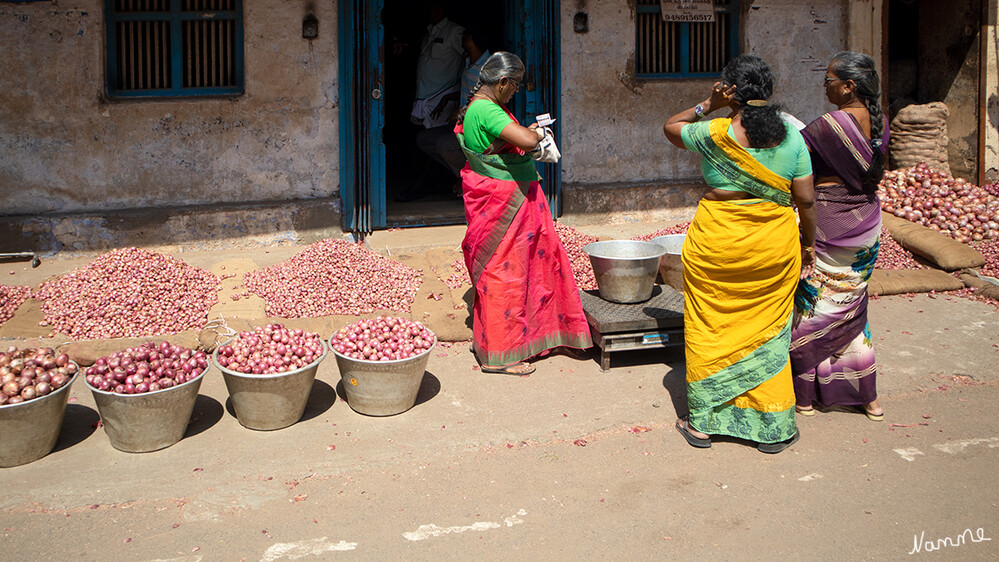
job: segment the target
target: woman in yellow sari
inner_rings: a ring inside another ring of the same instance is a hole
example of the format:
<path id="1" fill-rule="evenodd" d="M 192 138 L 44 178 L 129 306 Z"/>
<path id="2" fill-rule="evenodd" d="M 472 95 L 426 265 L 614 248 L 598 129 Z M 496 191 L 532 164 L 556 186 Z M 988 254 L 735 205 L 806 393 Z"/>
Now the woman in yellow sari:
<path id="1" fill-rule="evenodd" d="M 710 190 L 702 197 L 681 251 L 684 274 L 684 330 L 689 416 L 678 419 L 675 426 L 692 447 L 711 447 L 711 435 L 727 435 L 755 442 L 762 453 L 780 453 L 799 438 L 794 415 L 795 400 L 789 355 L 794 294 L 799 278 L 810 272 L 814 261 L 815 214 L 813 184 L 809 154 L 800 133 L 782 119 L 779 108 L 769 101 L 773 88 L 772 72 L 761 58 L 741 54 L 726 66 L 709 99 L 668 119 L 663 130 L 672 144 L 702 154 L 702 172 Z M 700 121 L 705 115 L 725 107 L 731 110 L 729 117 Z M 795 215 L 794 206 L 800 211 L 800 228 Z"/>

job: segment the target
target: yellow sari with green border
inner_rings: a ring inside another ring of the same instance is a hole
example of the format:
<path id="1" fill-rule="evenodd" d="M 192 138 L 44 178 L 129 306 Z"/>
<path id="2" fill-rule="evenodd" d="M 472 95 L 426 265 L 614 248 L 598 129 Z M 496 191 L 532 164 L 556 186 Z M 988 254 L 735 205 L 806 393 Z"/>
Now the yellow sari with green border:
<path id="1" fill-rule="evenodd" d="M 685 299 L 684 330 L 690 427 L 707 434 L 728 435 L 761 443 L 774 443 L 791 438 L 795 434 L 794 395 L 789 358 L 792 313 L 801 264 L 797 221 L 790 203 L 790 181 L 766 169 L 727 134 L 729 119 L 715 119 L 691 139 L 696 151 L 710 151 L 709 159 L 736 188 L 755 194 L 761 198 L 726 201 L 701 200 L 682 249 Z"/>

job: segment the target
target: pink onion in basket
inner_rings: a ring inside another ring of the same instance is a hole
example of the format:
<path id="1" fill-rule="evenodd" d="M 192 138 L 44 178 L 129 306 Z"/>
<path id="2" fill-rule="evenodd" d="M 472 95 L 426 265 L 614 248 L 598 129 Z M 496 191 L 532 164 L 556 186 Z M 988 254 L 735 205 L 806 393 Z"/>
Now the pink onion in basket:
<path id="1" fill-rule="evenodd" d="M 287 328 L 281 324 L 268 324 L 256 327 L 253 331 L 242 331 L 235 339 L 218 349 L 217 358 L 218 364 L 232 371 L 248 374 L 273 374 L 300 369 L 318 360 L 323 354 L 322 338 L 317 333 Z"/>
<path id="2" fill-rule="evenodd" d="M 158 344 L 150 342 L 96 359 L 94 364 L 85 370 L 85 380 L 90 387 L 102 391 L 123 394 L 140 394 L 178 385 L 197 378 L 208 368 L 208 355 L 202 351 L 196 351 L 164 341 Z"/>
<path id="3" fill-rule="evenodd" d="M 425 326 L 419 322 L 398 317 L 378 316 L 373 318 L 362 320 L 342 328 L 331 336 L 330 345 L 335 351 L 350 358 L 373 361 L 385 361 L 407 359 L 425 352 L 433 347 L 436 336 Z"/>

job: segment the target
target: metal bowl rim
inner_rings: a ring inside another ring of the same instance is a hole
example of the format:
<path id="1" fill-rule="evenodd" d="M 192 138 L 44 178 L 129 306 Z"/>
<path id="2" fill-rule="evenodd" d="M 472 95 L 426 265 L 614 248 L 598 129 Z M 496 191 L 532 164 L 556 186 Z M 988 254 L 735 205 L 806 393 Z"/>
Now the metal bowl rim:
<path id="1" fill-rule="evenodd" d="M 584 246 L 581 250 L 588 256 L 593 258 L 609 260 L 630 261 L 634 261 L 658 259 L 667 253 L 663 247 L 650 241 L 636 240 L 603 240 L 592 242 Z M 660 249 L 661 251 L 648 256 L 632 257 L 607 256 L 594 254 L 587 250 L 588 247 L 599 244 L 612 243 L 617 242 L 633 243 L 641 246 L 645 245 L 649 245 Z"/>

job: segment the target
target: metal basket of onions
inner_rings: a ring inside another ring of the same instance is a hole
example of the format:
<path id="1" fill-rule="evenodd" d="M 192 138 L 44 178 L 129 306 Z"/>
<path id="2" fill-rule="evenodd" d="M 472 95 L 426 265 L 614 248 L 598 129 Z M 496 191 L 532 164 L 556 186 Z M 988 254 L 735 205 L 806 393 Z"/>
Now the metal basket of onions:
<path id="1" fill-rule="evenodd" d="M 340 329 L 331 336 L 329 344 L 335 356 L 349 406 L 358 413 L 374 416 L 388 416 L 405 412 L 415 405 L 431 351 L 436 347 L 437 337 L 421 323 L 398 317 L 379 316 L 375 318 L 360 321 Z"/>
<path id="2" fill-rule="evenodd" d="M 275 430 L 293 425 L 303 416 L 319 365 L 327 354 L 326 346 L 318 334 L 297 329 L 289 329 L 280 324 L 268 324 L 239 334 L 215 350 L 211 359 L 222 373 L 237 420 L 245 427 L 256 430 Z"/>
<path id="3" fill-rule="evenodd" d="M 112 446 L 120 451 L 136 453 L 156 451 L 180 442 L 186 432 L 204 376 L 209 368 L 208 355 L 202 351 L 195 351 L 164 341 L 158 344 L 151 342 L 99 358 L 85 370 L 85 380 L 92 393 L 102 420 L 102 424 Z"/>
<path id="4" fill-rule="evenodd" d="M 42 458 L 52 451 L 56 444 L 60 433 L 71 386 L 78 372 L 78 365 L 70 360 L 66 354 L 55 354 L 51 348 L 20 349 L 12 347 L 0 353 L 0 449 L 0 467 L 11 467 L 29 463 Z"/>

